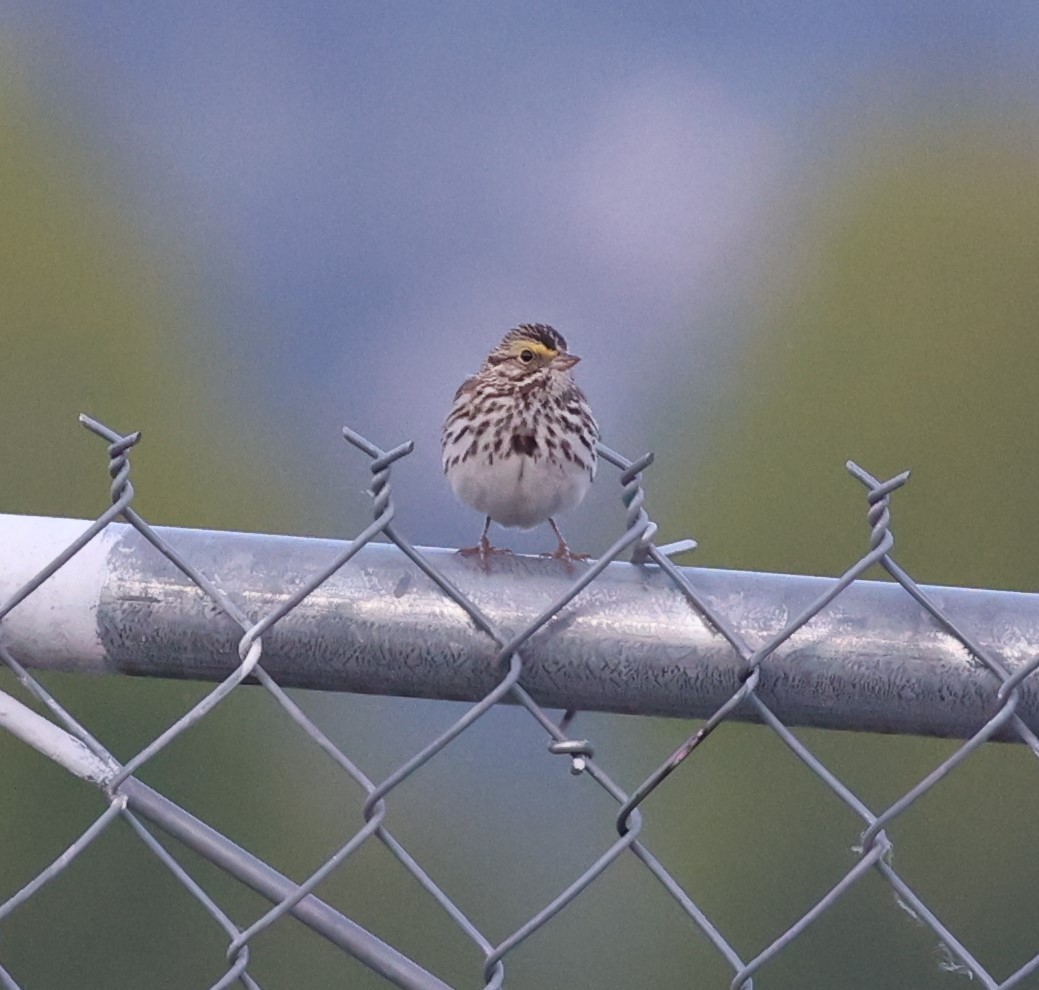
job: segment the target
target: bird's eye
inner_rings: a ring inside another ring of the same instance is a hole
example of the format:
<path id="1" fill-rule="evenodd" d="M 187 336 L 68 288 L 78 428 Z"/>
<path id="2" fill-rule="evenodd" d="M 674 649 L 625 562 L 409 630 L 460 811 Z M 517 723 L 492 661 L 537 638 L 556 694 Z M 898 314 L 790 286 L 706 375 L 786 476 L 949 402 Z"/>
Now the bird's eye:
<path id="1" fill-rule="evenodd" d="M 530 363 L 534 358 L 534 353 L 529 349 L 525 349 L 519 354 L 520 360 L 524 363 Z"/>

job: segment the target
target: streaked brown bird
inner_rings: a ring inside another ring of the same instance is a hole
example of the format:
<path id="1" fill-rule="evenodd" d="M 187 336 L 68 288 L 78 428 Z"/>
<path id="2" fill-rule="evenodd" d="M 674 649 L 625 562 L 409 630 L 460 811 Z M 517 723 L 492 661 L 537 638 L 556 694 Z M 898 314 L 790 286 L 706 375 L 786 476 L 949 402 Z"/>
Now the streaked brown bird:
<path id="1" fill-rule="evenodd" d="M 478 545 L 461 550 L 462 554 L 477 554 L 485 565 L 491 554 L 502 550 L 491 545 L 487 535 L 491 521 L 506 527 L 532 528 L 548 520 L 559 541 L 552 556 L 570 563 L 587 555 L 573 555 L 556 524 L 555 516 L 581 504 L 596 473 L 599 429 L 584 394 L 572 379 L 571 370 L 581 359 L 569 353 L 564 336 L 546 324 L 523 324 L 509 331 L 490 353 L 477 373 L 461 384 L 442 429 L 442 464 L 456 497 L 487 516 Z"/>

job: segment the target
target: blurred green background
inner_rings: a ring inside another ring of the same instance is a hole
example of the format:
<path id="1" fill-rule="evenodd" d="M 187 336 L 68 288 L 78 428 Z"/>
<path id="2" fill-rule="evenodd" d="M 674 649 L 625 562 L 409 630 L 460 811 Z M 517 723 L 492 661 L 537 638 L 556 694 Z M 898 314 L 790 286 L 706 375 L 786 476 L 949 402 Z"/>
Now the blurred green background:
<path id="1" fill-rule="evenodd" d="M 749 50 L 754 86 L 809 105 L 803 118 L 778 105 L 756 111 L 796 147 L 757 188 L 759 205 L 737 234 L 717 236 L 731 216 L 713 217 L 701 235 L 716 251 L 676 290 L 671 326 L 623 324 L 577 343 L 611 444 L 659 453 L 647 483 L 664 539 L 695 535 L 697 565 L 826 574 L 842 572 L 866 549 L 865 497 L 842 467 L 849 456 L 881 477 L 912 467 L 911 483 L 893 498 L 896 556 L 919 581 L 1034 591 L 1039 529 L 1035 521 L 1039 296 L 1039 166 L 1033 78 L 1009 70 L 956 72 L 959 47 L 975 52 L 968 25 L 941 22 L 940 70 L 924 86 L 907 66 L 924 29 L 883 6 L 907 48 L 891 48 L 879 27 L 849 95 L 807 97 L 779 67 L 800 57 L 789 38 Z M 426 542 L 456 543 L 472 518 L 440 523 L 445 499 L 424 520 L 419 495 L 435 469 L 435 425 L 459 375 L 473 367 L 499 330 L 423 321 L 404 305 L 374 333 L 341 298 L 342 325 L 328 338 L 291 323 L 262 296 L 306 295 L 310 287 L 279 281 L 241 242 L 283 246 L 279 196 L 263 204 L 268 225 L 223 227 L 219 211 L 178 224 L 169 203 L 192 202 L 185 178 L 132 147 L 130 118 L 85 112 L 106 99 L 53 66 L 69 59 L 88 75 L 134 38 L 132 21 L 94 33 L 82 19 L 58 28 L 51 21 L 5 20 L 0 38 L 0 413 L 0 511 L 93 518 L 106 507 L 105 445 L 75 424 L 81 410 L 145 438 L 132 456 L 138 511 L 157 524 L 348 536 L 367 522 L 365 463 L 327 438 L 346 420 L 386 445 L 413 433 L 433 442 L 400 470 L 402 528 Z M 741 953 L 750 958 L 779 936 L 851 868 L 861 824 L 765 728 L 727 724 L 646 803 L 646 842 Z M 613 806 L 589 780 L 571 778 L 528 716 L 496 709 L 391 797 L 389 823 L 396 835 L 491 939 L 500 941 L 548 902 L 612 840 Z M 226 939 L 121 823 L 0 926 L 0 961 L 23 988 L 205 988 L 221 977 Z M 998 980 L 1036 953 L 1039 876 L 1031 828 L 1039 811 L 1039 768 L 1022 746 L 988 745 L 892 825 L 896 869 Z M 361 795 L 258 688 L 244 688 L 147 766 L 141 778 L 293 877 L 304 877 L 361 825 Z M 727 987 L 732 973 L 667 895 L 637 864 L 623 859 L 574 904 L 507 958 L 508 987 Z M 947 987 L 959 979 L 933 933 L 902 910 L 881 878 L 871 875 L 756 976 L 759 987 Z M 458 988 L 480 986 L 478 954 L 383 849 L 368 844 L 319 890 L 331 902 Z M 0 900 L 10 896 L 72 842 L 104 808 L 98 795 L 8 736 L 0 736 Z M 297 701 L 374 780 L 388 774 L 464 711 L 459 705 L 297 693 Z M 207 685 L 50 676 L 46 686 L 120 758 L 128 758 L 207 692 Z M 955 742 L 799 730 L 800 739 L 878 812 L 956 749 Z M 383 987 L 383 982 L 290 920 L 255 940 L 251 973 L 266 987 Z M 289 274 L 328 266 L 328 281 L 417 286 L 429 295 L 428 258 L 393 250 L 362 226 L 324 231 L 317 262 L 300 247 Z M 582 715 L 576 728 L 621 785 L 632 788 L 696 726 L 671 721 Z M 237 49 L 182 51 L 151 34 L 134 57 L 147 72 L 177 74 L 223 59 L 229 88 L 248 85 Z M 702 33 L 678 31 L 708 75 L 752 26 L 749 15 L 716 15 Z M 187 853 L 184 864 L 241 926 L 263 911 L 262 902 Z M 538 27 L 513 10 L 504 19 L 526 35 L 493 43 L 520 51 L 547 30 L 577 46 L 571 15 Z M 380 86 L 419 103 L 429 76 L 405 76 L 387 47 Z M 621 526 L 619 514 L 572 520 L 580 541 L 604 547 Z M 425 347 L 453 355 L 443 381 L 425 382 Z M 462 147 L 474 173 L 500 150 L 491 138 Z M 523 190 L 504 181 L 483 203 L 492 216 Z M 591 264 L 575 294 L 594 295 L 613 275 Z M 199 43 L 206 29 L 173 16 L 169 36 Z M 473 227 L 472 254 L 510 232 Z M 458 54 L 448 28 L 431 43 L 435 59 Z M 616 45 L 627 30 L 619 15 L 595 26 Z M 388 374 L 406 383 L 382 406 L 378 387 Z M 293 52 L 292 85 L 300 87 L 308 50 Z M 812 44 L 848 44 L 834 22 Z M 480 114 L 478 92 L 466 90 L 459 114 Z M 385 221 L 407 231 L 430 220 L 414 214 Z M 669 35 L 665 17 L 631 44 Z M 607 85 L 590 75 L 571 82 L 578 92 Z M 522 116 L 526 94 L 520 85 L 508 112 Z M 284 72 L 283 52 L 273 46 L 271 76 Z M 0 670 L 0 689 L 20 693 L 12 676 Z M 1009 25 L 990 44 L 1014 48 Z M 324 29 L 317 5 L 298 14 Z M 365 44 L 360 22 L 341 36 Z M 670 262 L 688 246 L 664 244 Z M 349 197 L 371 193 L 351 178 Z M 341 113 L 358 113 L 353 89 Z"/>

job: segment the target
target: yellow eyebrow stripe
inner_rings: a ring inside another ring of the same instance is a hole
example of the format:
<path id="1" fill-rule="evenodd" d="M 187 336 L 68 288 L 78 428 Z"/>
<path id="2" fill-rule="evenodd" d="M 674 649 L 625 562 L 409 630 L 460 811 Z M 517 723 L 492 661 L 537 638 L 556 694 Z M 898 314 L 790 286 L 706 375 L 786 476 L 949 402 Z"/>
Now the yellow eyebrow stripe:
<path id="1" fill-rule="evenodd" d="M 513 344 L 511 348 L 511 352 L 514 356 L 518 356 L 523 350 L 531 350 L 535 355 L 543 357 L 553 357 L 557 355 L 558 351 L 539 342 L 533 341 L 518 341 Z"/>

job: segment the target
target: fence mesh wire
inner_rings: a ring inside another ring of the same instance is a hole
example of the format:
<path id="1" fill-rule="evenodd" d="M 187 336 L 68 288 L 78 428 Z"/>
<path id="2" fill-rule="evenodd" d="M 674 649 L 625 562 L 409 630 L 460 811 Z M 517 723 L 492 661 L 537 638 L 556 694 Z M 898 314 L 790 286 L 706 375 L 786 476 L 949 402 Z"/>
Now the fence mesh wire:
<path id="1" fill-rule="evenodd" d="M 1039 664 L 1039 656 L 1013 671 L 944 613 L 892 557 L 890 496 L 907 481 L 908 472 L 882 481 L 850 462 L 847 468 L 867 492 L 869 530 L 868 548 L 824 594 L 788 622 L 779 634 L 756 649 L 691 583 L 670 557 L 693 544 L 654 545 L 656 528 L 646 512 L 641 476 L 652 456 L 631 461 L 602 446 L 599 454 L 618 469 L 627 522 L 624 532 L 600 559 L 574 570 L 569 588 L 520 631 L 509 634 L 500 629 L 398 529 L 389 485 L 392 465 L 411 451 L 410 443 L 384 450 L 347 428 L 345 440 L 369 457 L 374 520 L 281 605 L 257 621 L 171 545 L 136 512 L 128 458 L 140 434 L 123 435 L 84 416 L 84 426 L 107 442 L 112 506 L 35 577 L 0 606 L 0 657 L 29 696 L 49 713 L 48 727 L 34 723 L 8 695 L 0 704 L 0 722 L 22 715 L 36 735 L 36 746 L 101 789 L 108 806 L 76 840 L 14 892 L 0 891 L 0 927 L 120 819 L 195 899 L 227 939 L 226 967 L 213 988 L 260 985 L 250 971 L 250 948 L 259 936 L 291 914 L 395 985 L 406 988 L 446 988 L 418 959 L 410 959 L 314 896 L 315 889 L 366 843 L 381 844 L 476 948 L 484 961 L 469 985 L 505 986 L 510 953 L 573 902 L 585 896 L 622 856 L 637 864 L 667 892 L 674 906 L 714 949 L 731 971 L 731 987 L 751 990 L 756 973 L 808 930 L 868 874 L 881 876 L 905 910 L 933 931 L 960 968 L 988 988 L 1021 987 L 1039 968 L 1039 953 L 1009 975 L 995 976 L 937 916 L 895 869 L 888 826 L 996 733 L 1011 733 L 1039 757 L 1039 740 L 1017 713 L 1022 684 Z M 324 733 L 263 669 L 264 635 L 377 537 L 394 543 L 494 645 L 501 677 L 494 689 L 385 778 L 374 781 Z M 879 565 L 950 635 L 956 638 L 998 686 L 998 707 L 983 727 L 888 807 L 868 808 L 772 711 L 759 690 L 771 656 L 872 566 Z M 238 669 L 128 760 L 121 764 L 2 643 L 3 620 L 117 518 L 127 522 L 241 628 Z M 753 957 L 737 952 L 734 935 L 713 919 L 643 840 L 643 802 L 737 710 L 748 708 L 862 823 L 855 864 L 808 910 Z M 560 882 L 558 893 L 504 939 L 494 940 L 453 901 L 448 884 L 436 882 L 391 831 L 387 810 L 397 787 L 422 773 L 431 760 L 503 700 L 520 706 L 548 737 L 552 751 L 570 760 L 572 774 L 589 776 L 615 803 L 615 838 L 599 850 L 594 863 Z M 626 557 L 636 566 L 660 568 L 695 612 L 729 643 L 743 663 L 740 687 L 641 783 L 627 791 L 610 776 L 588 740 L 572 736 L 573 712 L 558 720 L 537 704 L 523 687 L 524 647 L 613 562 Z M 325 862 L 301 880 L 289 880 L 138 780 L 138 771 L 204 718 L 248 679 L 259 683 L 311 743 L 328 755 L 363 792 L 362 823 Z M 145 823 L 156 824 L 271 901 L 269 909 L 245 923 L 229 917 Z M 24 986 L 0 957 L 0 985 L 11 990 Z"/>

